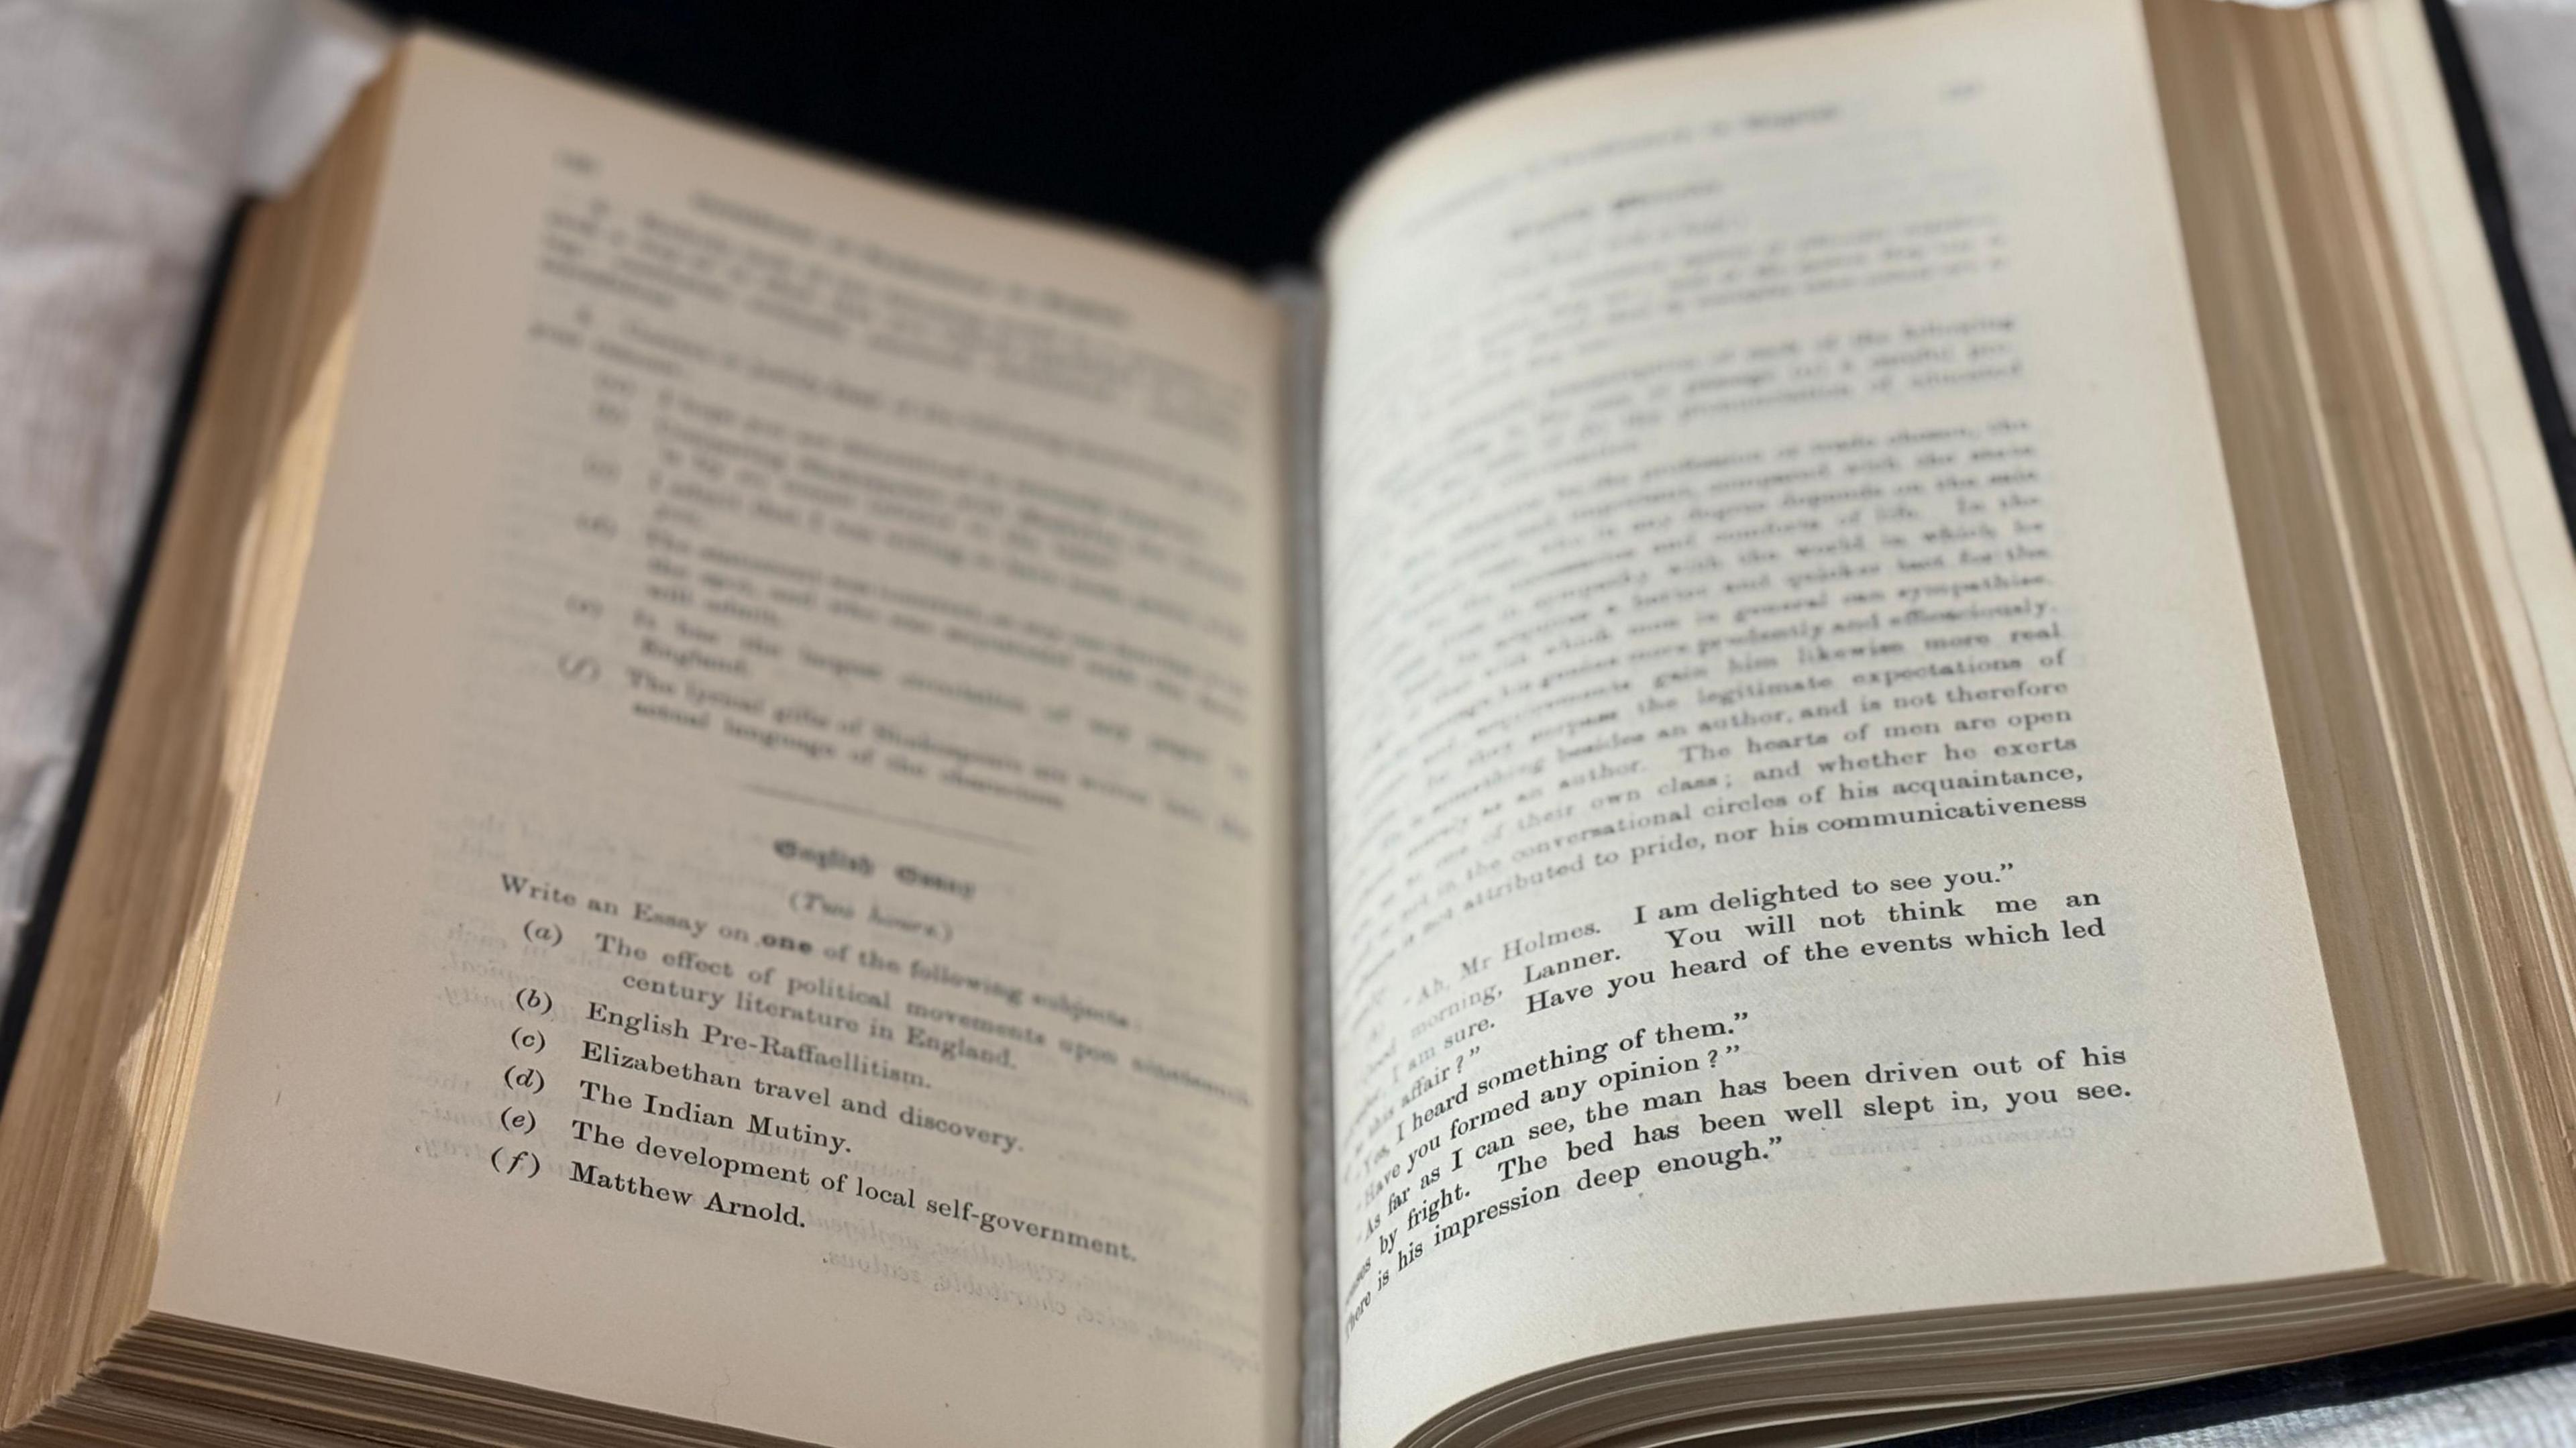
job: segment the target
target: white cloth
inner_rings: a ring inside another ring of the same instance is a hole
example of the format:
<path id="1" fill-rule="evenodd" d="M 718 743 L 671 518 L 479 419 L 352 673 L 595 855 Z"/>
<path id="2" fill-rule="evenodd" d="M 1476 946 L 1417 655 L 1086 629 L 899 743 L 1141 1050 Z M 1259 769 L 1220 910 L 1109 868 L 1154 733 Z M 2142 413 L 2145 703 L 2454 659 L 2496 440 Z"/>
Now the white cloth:
<path id="1" fill-rule="evenodd" d="M 383 54 L 383 32 L 353 12 L 289 0 L 0 0 L 0 991 L 5 991 L 19 936 L 48 859 L 149 498 L 188 339 L 223 222 L 240 190 L 278 186 L 299 172 Z"/>
<path id="2" fill-rule="evenodd" d="M 2487 1448 L 2497 1444 L 2522 1448 L 2576 1448 L 2576 1365 L 2558 1365 L 2361 1402 L 2336 1404 L 2244 1419 L 2131 1441 L 2125 1448 Z"/>

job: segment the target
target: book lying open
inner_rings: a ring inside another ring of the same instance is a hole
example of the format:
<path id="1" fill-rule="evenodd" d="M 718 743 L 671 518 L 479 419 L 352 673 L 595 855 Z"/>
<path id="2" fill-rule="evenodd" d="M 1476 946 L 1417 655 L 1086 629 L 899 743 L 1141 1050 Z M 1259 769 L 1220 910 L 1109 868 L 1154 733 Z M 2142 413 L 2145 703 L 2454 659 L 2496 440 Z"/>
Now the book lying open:
<path id="1" fill-rule="evenodd" d="M 1847 1442 L 2576 1305 L 2575 563 L 2422 12 L 2396 0 L 2275 13 L 2199 0 L 1955 0 L 1582 67 L 1481 102 L 1406 142 L 1352 190 L 1307 285 L 1263 286 L 1141 243 L 962 200 L 758 141 L 435 35 L 409 40 L 302 188 L 248 222 L 0 1140 L 0 1422 L 10 1443 L 1477 1445 Z"/>

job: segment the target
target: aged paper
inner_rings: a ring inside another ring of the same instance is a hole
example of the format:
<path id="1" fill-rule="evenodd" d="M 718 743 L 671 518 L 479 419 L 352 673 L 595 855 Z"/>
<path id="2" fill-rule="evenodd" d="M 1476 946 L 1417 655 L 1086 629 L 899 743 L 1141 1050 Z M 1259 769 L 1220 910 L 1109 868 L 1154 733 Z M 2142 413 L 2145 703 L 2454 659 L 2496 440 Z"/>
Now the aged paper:
<path id="1" fill-rule="evenodd" d="M 1324 479 L 1344 1441 L 1379 1448 L 1466 1394 L 1550 1365 L 1678 1337 L 1840 1317 L 2239 1283 L 2371 1267 L 2383 1261 L 2293 838 L 2199 350 L 2139 17 L 2126 0 L 1978 0 L 1613 63 L 1520 88 L 1431 130 L 1379 168 L 1333 235 Z"/>
<path id="2" fill-rule="evenodd" d="M 1110 1444 L 1284 1441 L 1294 1417 L 1296 1307 L 1286 648 L 1273 308 L 1235 280 L 1131 245 L 961 204 L 741 139 L 430 38 L 411 44 L 366 285 L 348 325 L 349 382 L 156 1289 L 155 1309 L 815 1443 L 1035 1441 Z"/>

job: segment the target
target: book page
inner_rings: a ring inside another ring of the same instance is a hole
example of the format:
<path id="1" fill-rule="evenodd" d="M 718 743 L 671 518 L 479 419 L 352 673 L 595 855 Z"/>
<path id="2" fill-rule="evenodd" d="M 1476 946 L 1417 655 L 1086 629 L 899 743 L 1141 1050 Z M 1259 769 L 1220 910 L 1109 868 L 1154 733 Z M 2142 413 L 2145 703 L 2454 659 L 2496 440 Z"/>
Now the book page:
<path id="1" fill-rule="evenodd" d="M 247 858 L 153 1304 L 159 1310 L 785 1438 L 839 1444 L 1019 1441 L 1103 1445 L 1285 1442 L 1294 1425 L 1297 1295 L 1287 671 L 1275 309 L 1237 280 L 1132 244 L 966 205 L 741 138 L 433 38 L 410 46 L 366 281 L 346 332 L 349 379 Z"/>
<path id="2" fill-rule="evenodd" d="M 2140 19 L 2127 0 L 1974 0 L 1607 64 L 1507 93 L 1409 143 L 1357 192 L 1331 237 L 1324 497 L 1343 1441 L 1380 1448 L 1466 1395 L 1549 1365 L 1674 1338 L 1865 1315 L 2192 1288 L 2367 1268 L 2383 1260 L 2300 871 L 2195 328 Z"/>

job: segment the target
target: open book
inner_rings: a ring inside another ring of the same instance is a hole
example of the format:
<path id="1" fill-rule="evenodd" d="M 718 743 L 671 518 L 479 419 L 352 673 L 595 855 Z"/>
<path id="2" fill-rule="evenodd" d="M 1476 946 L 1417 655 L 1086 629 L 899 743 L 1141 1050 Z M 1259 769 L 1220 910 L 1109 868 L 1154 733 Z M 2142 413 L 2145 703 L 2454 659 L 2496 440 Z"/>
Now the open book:
<path id="1" fill-rule="evenodd" d="M 2575 567 L 2421 12 L 2396 0 L 2278 13 L 2189 0 L 1958 0 L 1591 66 L 1503 93 L 1415 136 L 1353 189 L 1307 286 L 1263 287 L 1143 244 L 959 200 L 760 142 L 433 35 L 410 40 L 302 189 L 248 223 L 0 1143 L 0 1420 L 11 1443 L 1522 1445 L 1848 1441 L 2567 1307 L 2576 1267 Z"/>

